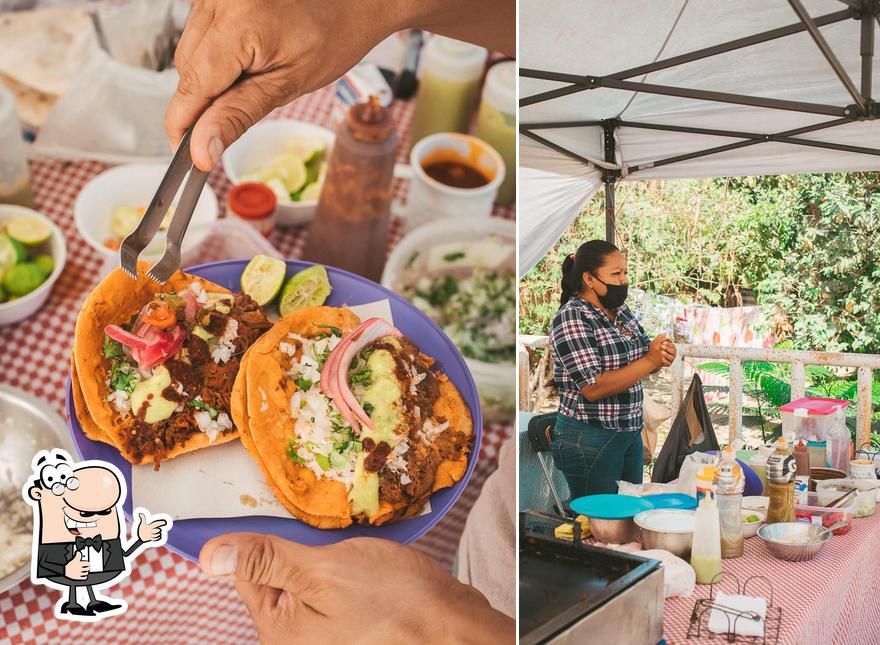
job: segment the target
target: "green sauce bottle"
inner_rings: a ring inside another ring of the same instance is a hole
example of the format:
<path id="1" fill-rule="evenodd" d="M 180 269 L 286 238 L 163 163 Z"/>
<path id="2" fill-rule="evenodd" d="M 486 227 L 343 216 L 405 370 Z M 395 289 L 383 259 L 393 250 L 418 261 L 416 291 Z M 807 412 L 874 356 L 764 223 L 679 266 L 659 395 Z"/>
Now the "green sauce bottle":
<path id="1" fill-rule="evenodd" d="M 482 100 L 479 108 L 474 135 L 491 145 L 502 157 L 506 170 L 505 178 L 500 187 L 494 203 L 504 205 L 511 203 L 515 197 L 516 189 L 516 61 L 503 61 L 492 66 L 486 76 L 482 94 Z"/>
<path id="2" fill-rule="evenodd" d="M 432 36 L 426 45 L 421 58 L 419 86 L 409 147 L 410 149 L 420 140 L 428 135 L 440 132 L 467 133 L 477 97 L 481 78 L 488 54 L 485 48 L 441 36 Z"/>

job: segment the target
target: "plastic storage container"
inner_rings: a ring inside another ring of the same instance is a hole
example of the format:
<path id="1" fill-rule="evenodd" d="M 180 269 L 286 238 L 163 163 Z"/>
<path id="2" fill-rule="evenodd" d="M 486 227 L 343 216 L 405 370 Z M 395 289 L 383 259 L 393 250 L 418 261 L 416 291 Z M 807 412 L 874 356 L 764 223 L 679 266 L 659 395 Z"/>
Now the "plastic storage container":
<path id="1" fill-rule="evenodd" d="M 843 494 L 836 491 L 827 490 L 823 492 L 811 492 L 807 494 L 807 503 L 795 505 L 795 519 L 823 526 L 827 528 L 841 521 L 846 521 L 847 525 L 834 531 L 833 535 L 844 535 L 851 529 L 852 520 L 855 515 L 858 503 L 855 498 L 841 507 L 831 508 L 827 506 Z"/>
<path id="2" fill-rule="evenodd" d="M 833 426 L 835 422 L 835 413 L 846 409 L 851 401 L 814 397 L 806 397 L 791 402 L 779 408 L 782 420 L 782 435 L 787 437 L 791 434 L 795 435 L 795 440 L 802 439 L 807 441 L 818 442 L 824 441 L 827 433 Z M 814 461 L 811 454 L 811 464 L 818 467 L 822 463 Z"/>
<path id="3" fill-rule="evenodd" d="M 504 161 L 506 172 L 504 180 L 499 188 L 495 203 L 504 205 L 513 202 L 516 191 L 516 61 L 503 61 L 492 66 L 486 76 L 479 110 L 473 135 L 490 144 L 501 156 Z"/>
<path id="4" fill-rule="evenodd" d="M 27 207 L 34 207 L 34 202 L 30 184 L 30 177 L 25 154 L 25 146 L 22 136 L 22 131 L 15 107 L 15 101 L 10 91 L 0 84 L 0 203 L 14 204 Z"/>
<path id="5" fill-rule="evenodd" d="M 872 515 L 876 512 L 877 495 L 880 488 L 880 481 L 871 479 L 831 479 L 817 482 L 817 493 L 828 494 L 830 490 L 841 496 L 850 486 L 859 490 L 856 499 L 857 506 L 854 515 L 856 517 L 866 517 Z"/>

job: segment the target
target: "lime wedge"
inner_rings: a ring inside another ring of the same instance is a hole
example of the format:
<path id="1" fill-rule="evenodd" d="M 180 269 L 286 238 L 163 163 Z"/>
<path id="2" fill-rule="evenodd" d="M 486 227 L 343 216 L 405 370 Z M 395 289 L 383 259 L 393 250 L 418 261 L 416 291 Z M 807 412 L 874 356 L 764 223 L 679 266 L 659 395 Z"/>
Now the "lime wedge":
<path id="1" fill-rule="evenodd" d="M 52 228 L 46 223 L 41 220 L 31 217 L 17 217 L 8 221 L 6 225 L 6 232 L 12 238 L 26 245 L 38 245 L 48 240 L 52 234 Z"/>
<path id="2" fill-rule="evenodd" d="M 314 265 L 292 276 L 287 282 L 282 290 L 279 311 L 282 316 L 304 307 L 317 306 L 323 305 L 332 290 L 325 267 L 321 265 Z"/>
<path id="3" fill-rule="evenodd" d="M 251 296 L 261 307 L 269 304 L 278 294 L 283 284 L 286 272 L 286 263 L 282 260 L 262 255 L 256 255 L 248 264 L 241 275 L 241 287 L 244 294 Z"/>
<path id="4" fill-rule="evenodd" d="M 44 254 L 37 256 L 33 259 L 34 264 L 48 277 L 52 273 L 54 269 L 54 261 L 52 257 Z"/>
<path id="5" fill-rule="evenodd" d="M 293 139 L 286 142 L 285 148 L 288 153 L 295 156 L 305 163 L 311 161 L 326 150 L 326 143 L 318 139 Z"/>
<path id="6" fill-rule="evenodd" d="M 283 153 L 274 158 L 272 164 L 272 168 L 276 176 L 281 179 L 286 189 L 290 192 L 294 192 L 298 191 L 305 185 L 307 178 L 307 171 L 305 165 L 301 159 L 290 153 Z"/>
<path id="7" fill-rule="evenodd" d="M 300 197 L 300 201 L 318 201 L 322 187 L 322 182 L 315 182 L 305 187 L 302 192 Z"/>
<path id="8" fill-rule="evenodd" d="M 0 233 L 0 280 L 8 268 L 14 265 L 18 262 L 18 250 L 12 239 L 5 235 Z"/>

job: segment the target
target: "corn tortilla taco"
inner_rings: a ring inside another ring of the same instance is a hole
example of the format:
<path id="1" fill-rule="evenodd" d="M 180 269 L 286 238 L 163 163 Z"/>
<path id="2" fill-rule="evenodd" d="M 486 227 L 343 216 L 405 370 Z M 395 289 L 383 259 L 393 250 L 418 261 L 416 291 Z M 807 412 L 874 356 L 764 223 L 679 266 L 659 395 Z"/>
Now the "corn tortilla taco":
<path id="1" fill-rule="evenodd" d="M 232 416 L 241 433 L 243 444 L 260 466 L 273 492 L 293 515 L 317 528 L 342 528 L 354 522 L 377 525 L 417 515 L 432 493 L 463 478 L 474 430 L 471 414 L 454 384 L 440 371 L 430 369 L 433 362 L 397 330 L 377 318 L 363 323 L 347 308 L 309 307 L 283 317 L 247 351 L 233 389 Z"/>
<path id="2" fill-rule="evenodd" d="M 235 294 L 207 280 L 178 271 L 162 287 L 145 276 L 146 264 L 140 263 L 138 280 L 132 281 L 119 268 L 108 275 L 86 299 L 76 323 L 72 372 L 75 408 L 84 431 L 88 437 L 115 445 L 131 464 L 156 463 L 196 449 L 233 440 L 239 435 L 230 417 L 230 397 L 242 354 L 271 325 L 258 305 L 245 294 Z"/>

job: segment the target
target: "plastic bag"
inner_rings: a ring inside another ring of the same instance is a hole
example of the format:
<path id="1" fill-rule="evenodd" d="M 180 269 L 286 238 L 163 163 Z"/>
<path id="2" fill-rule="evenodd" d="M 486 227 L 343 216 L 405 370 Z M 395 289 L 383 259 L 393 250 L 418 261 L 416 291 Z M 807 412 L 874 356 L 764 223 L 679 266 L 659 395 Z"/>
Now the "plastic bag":
<path id="1" fill-rule="evenodd" d="M 95 50 L 64 93 L 59 97 L 42 128 L 33 147 L 34 154 L 65 158 L 88 158 L 110 163 L 121 163 L 137 161 L 166 163 L 172 158 L 163 121 L 166 107 L 174 93 L 178 79 L 177 70 L 171 69 L 159 72 L 128 66 L 113 60 L 103 50 Z"/>
<path id="2" fill-rule="evenodd" d="M 664 598 L 676 596 L 687 598 L 691 596 L 695 588 L 696 580 L 696 573 L 689 563 L 666 550 L 653 549 L 635 553 L 635 555 L 660 561 L 664 576 Z"/>
<path id="3" fill-rule="evenodd" d="M 672 425 L 670 432 L 656 461 L 652 474 L 652 482 L 669 482 L 679 477 L 681 469 L 687 455 L 698 451 L 719 450 L 719 446 L 705 401 L 700 377 L 695 374 L 683 403 Z"/>

